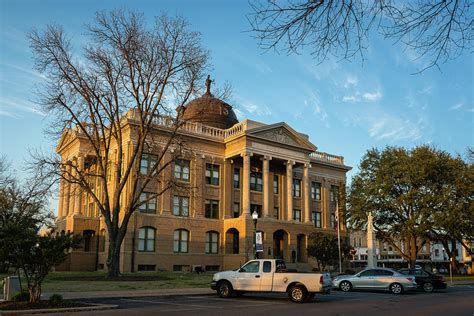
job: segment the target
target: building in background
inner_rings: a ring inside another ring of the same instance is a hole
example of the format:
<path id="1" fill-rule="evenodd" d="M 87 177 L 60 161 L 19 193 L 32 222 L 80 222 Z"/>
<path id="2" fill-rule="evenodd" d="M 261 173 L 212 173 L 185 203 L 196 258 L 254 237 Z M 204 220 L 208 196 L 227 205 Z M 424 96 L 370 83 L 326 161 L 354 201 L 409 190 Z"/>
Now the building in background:
<path id="1" fill-rule="evenodd" d="M 250 215 L 255 211 L 259 214 L 257 230 L 263 232 L 263 258 L 282 258 L 289 262 L 311 264 L 307 257 L 306 247 L 309 234 L 316 230 L 335 233 L 336 198 L 340 187 L 345 185 L 347 171 L 352 169 L 344 164 L 343 157 L 319 152 L 308 136 L 296 131 L 284 122 L 269 124 L 248 120 L 238 122 L 232 106 L 213 96 L 208 88 L 207 93 L 185 105 L 183 118 L 187 122 L 179 129 L 179 134 L 189 147 L 181 159 L 175 161 L 161 173 L 159 177 L 173 177 L 189 190 L 172 189 L 145 204 L 132 216 L 121 250 L 121 271 L 154 271 L 158 270 L 179 271 L 201 267 L 206 270 L 219 270 L 237 267 L 253 256 L 253 223 Z M 61 182 L 57 229 L 81 234 L 84 238 L 83 248 L 72 251 L 67 261 L 58 269 L 69 270 L 92 270 L 104 268 L 107 256 L 107 230 L 95 204 L 85 193 L 73 195 L 73 184 Z M 81 168 L 94 168 L 94 157 L 88 149 L 88 143 L 78 130 L 67 130 L 56 149 L 64 162 L 76 161 Z M 132 135 L 138 113 L 132 109 L 123 116 L 123 135 Z M 145 155 L 140 165 L 145 169 L 153 163 L 153 151 Z M 162 120 L 157 120 L 154 132 L 158 136 L 167 129 Z M 151 183 L 147 192 L 158 192 L 160 185 Z M 147 200 L 146 191 L 142 199 Z M 343 236 L 346 229 L 341 226 Z"/>
<path id="2" fill-rule="evenodd" d="M 427 242 L 422 247 L 417 256 L 417 264 L 427 270 L 442 273 L 449 273 L 449 259 L 444 247 L 441 243 L 433 243 Z M 376 245 L 376 250 L 378 266 L 398 269 L 403 267 L 407 267 L 407 261 L 400 255 L 398 251 L 388 243 L 377 240 Z M 367 235 L 365 231 L 350 231 L 350 243 L 354 250 L 351 262 L 351 268 L 358 270 L 364 268 L 367 264 Z M 472 262 L 472 258 L 464 247 L 458 242 L 456 246 L 458 253 L 456 259 L 459 265 L 461 273 L 474 274 Z M 397 244 L 400 249 L 404 249 L 405 245 L 401 240 Z M 471 252 L 474 252 L 474 242 L 470 242 Z"/>

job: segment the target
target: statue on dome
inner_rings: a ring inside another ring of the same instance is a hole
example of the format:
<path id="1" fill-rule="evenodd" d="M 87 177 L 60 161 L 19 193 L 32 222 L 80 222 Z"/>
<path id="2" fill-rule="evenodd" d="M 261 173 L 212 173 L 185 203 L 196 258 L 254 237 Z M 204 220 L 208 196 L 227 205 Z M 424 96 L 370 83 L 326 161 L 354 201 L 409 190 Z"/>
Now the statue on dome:
<path id="1" fill-rule="evenodd" d="M 206 81 L 206 94 L 211 95 L 212 95 L 210 91 L 210 87 L 214 80 L 212 80 L 210 79 L 210 75 L 208 75 Z"/>

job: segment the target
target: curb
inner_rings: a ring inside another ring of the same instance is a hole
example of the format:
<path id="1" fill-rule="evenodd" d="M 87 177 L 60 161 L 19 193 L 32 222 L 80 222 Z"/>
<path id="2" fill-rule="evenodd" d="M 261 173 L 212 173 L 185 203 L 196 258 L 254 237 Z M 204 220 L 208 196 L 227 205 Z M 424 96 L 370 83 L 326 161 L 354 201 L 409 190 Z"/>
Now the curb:
<path id="1" fill-rule="evenodd" d="M 91 306 L 78 307 L 62 308 L 37 309 L 19 310 L 14 310 L 0 311 L 0 315 L 14 315 L 29 314 L 52 313 L 70 312 L 89 311 L 104 310 L 115 309 L 119 307 L 118 305 L 104 304 L 91 304 Z"/>

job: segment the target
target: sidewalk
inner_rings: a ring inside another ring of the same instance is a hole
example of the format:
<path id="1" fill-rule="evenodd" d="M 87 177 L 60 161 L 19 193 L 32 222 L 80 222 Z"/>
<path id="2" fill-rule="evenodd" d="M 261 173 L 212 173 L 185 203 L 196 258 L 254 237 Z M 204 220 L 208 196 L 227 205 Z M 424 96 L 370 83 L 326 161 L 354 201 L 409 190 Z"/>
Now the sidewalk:
<path id="1" fill-rule="evenodd" d="M 104 298 L 127 297 L 161 296 L 174 296 L 197 295 L 209 295 L 217 293 L 209 288 L 174 288 L 172 289 L 141 290 L 125 291 L 101 291 L 79 292 L 68 292 L 56 293 L 62 295 L 64 299 L 83 299 Z M 52 293 L 44 292 L 46 293 L 42 293 L 42 298 L 47 300 Z"/>

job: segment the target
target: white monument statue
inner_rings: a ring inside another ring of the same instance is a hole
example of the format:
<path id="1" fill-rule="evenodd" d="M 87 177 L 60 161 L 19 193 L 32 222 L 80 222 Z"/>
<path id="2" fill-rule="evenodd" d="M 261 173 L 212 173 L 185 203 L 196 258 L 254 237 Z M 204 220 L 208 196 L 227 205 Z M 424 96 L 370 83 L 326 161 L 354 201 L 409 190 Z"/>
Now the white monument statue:
<path id="1" fill-rule="evenodd" d="M 367 267 L 369 268 L 373 268 L 377 267 L 376 248 L 376 244 L 375 235 L 373 231 L 373 217 L 371 212 L 370 211 L 368 216 L 367 233 L 367 250 L 368 258 Z"/>

